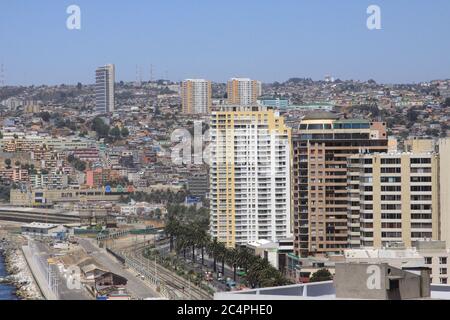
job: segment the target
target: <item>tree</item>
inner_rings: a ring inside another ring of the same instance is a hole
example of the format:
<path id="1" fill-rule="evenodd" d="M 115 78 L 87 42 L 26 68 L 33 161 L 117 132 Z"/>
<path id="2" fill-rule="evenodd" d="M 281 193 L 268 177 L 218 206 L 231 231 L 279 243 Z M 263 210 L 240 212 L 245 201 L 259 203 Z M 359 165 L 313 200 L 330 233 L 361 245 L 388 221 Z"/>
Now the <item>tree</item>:
<path id="1" fill-rule="evenodd" d="M 73 154 L 69 154 L 67 158 L 68 162 L 71 163 L 75 160 L 75 158 Z"/>
<path id="2" fill-rule="evenodd" d="M 100 117 L 96 117 L 93 121 L 92 126 L 92 130 L 94 130 L 99 138 L 104 138 L 108 137 L 110 129 L 110 127 L 104 123 L 104 122 Z"/>
<path id="3" fill-rule="evenodd" d="M 328 281 L 333 279 L 333 277 L 331 273 L 330 273 L 328 269 L 322 268 L 324 269 L 320 269 L 311 275 L 310 280 L 310 282 L 315 282 Z"/>
<path id="4" fill-rule="evenodd" d="M 125 138 L 129 136 L 129 130 L 125 127 L 123 127 L 121 131 L 122 138 L 123 137 Z"/>
<path id="5" fill-rule="evenodd" d="M 8 159 L 4 159 L 6 160 L 4 161 L 7 168 L 8 169 L 12 168 L 11 167 L 11 159 L 7 158 Z"/>
<path id="6" fill-rule="evenodd" d="M 49 121 L 51 116 L 49 112 L 45 111 L 46 112 L 41 112 L 40 115 L 41 119 L 45 122 L 48 122 Z"/>
<path id="7" fill-rule="evenodd" d="M 444 106 L 449 107 L 450 107 L 450 97 L 447 97 L 444 102 Z"/>
<path id="8" fill-rule="evenodd" d="M 120 138 L 121 133 L 120 129 L 116 126 L 112 129 L 111 128 L 110 134 L 113 138 L 117 140 L 118 139 Z"/>

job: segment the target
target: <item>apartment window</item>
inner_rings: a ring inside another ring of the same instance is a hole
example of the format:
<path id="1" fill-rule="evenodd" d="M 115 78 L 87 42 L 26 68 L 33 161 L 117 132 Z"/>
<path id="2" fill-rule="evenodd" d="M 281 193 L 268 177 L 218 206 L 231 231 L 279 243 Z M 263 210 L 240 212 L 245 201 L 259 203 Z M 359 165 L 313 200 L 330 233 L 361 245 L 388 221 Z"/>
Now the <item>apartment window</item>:
<path id="1" fill-rule="evenodd" d="M 447 278 L 440 278 L 440 284 L 447 284 Z"/>
<path id="2" fill-rule="evenodd" d="M 440 257 L 439 260 L 439 264 L 446 265 L 447 263 L 447 257 Z"/>
<path id="3" fill-rule="evenodd" d="M 440 268 L 440 275 L 447 275 L 447 268 Z"/>
<path id="4" fill-rule="evenodd" d="M 381 164 L 401 164 L 401 159 L 399 158 L 385 158 L 381 159 Z"/>
<path id="5" fill-rule="evenodd" d="M 427 265 L 431 265 L 432 263 L 432 257 L 426 257 L 424 258 L 425 260 L 425 264 Z"/>

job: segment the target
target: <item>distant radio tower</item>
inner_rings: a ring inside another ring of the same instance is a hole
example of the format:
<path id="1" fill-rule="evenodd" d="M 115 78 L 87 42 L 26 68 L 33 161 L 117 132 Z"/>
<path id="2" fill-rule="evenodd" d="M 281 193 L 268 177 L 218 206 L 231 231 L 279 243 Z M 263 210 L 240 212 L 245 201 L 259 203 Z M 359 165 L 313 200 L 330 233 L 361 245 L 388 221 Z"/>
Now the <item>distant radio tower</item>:
<path id="1" fill-rule="evenodd" d="M 140 66 L 136 65 L 136 80 L 135 84 L 137 85 L 141 85 L 140 78 L 140 74 L 139 67 Z"/>
<path id="2" fill-rule="evenodd" d="M 153 66 L 151 63 L 150 68 L 150 82 L 153 82 Z"/>
<path id="3" fill-rule="evenodd" d="M 5 75 L 4 64 L 2 63 L 0 67 L 0 86 L 4 86 L 5 84 Z"/>

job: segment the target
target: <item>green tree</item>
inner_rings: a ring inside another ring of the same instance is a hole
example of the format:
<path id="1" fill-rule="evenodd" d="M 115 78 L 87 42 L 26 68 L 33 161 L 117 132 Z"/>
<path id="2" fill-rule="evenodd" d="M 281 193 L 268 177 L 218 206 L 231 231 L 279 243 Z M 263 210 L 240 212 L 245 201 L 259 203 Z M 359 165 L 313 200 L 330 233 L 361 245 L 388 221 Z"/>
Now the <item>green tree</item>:
<path id="1" fill-rule="evenodd" d="M 123 137 L 125 138 L 129 136 L 129 130 L 125 127 L 123 127 L 121 131 L 122 138 Z"/>
<path id="2" fill-rule="evenodd" d="M 5 162 L 4 160 L 7 169 L 10 169 L 11 167 L 11 159 L 7 158 L 6 160 L 5 158 Z"/>
<path id="3" fill-rule="evenodd" d="M 118 128 L 117 126 L 112 129 L 111 128 L 110 134 L 115 140 L 119 139 L 121 134 L 121 130 L 120 132 L 119 126 Z"/>
<path id="4" fill-rule="evenodd" d="M 315 282 L 328 281 L 333 279 L 333 277 L 331 273 L 330 273 L 328 269 L 322 268 L 324 269 L 320 269 L 311 275 L 310 280 L 310 282 Z"/>

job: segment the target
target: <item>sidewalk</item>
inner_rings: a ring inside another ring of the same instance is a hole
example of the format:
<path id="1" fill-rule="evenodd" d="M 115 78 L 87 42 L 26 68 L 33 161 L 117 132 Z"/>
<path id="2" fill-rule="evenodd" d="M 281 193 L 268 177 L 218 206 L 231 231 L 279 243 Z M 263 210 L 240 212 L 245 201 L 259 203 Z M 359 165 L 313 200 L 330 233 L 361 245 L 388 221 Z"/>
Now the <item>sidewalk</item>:
<path id="1" fill-rule="evenodd" d="M 24 254 L 26 260 L 28 264 L 30 270 L 33 275 L 34 278 L 42 293 L 46 300 L 58 300 L 55 295 L 50 289 L 47 282 L 46 277 L 41 271 L 39 267 L 36 264 L 33 258 L 33 254 L 28 246 L 22 246 L 22 250 Z"/>

